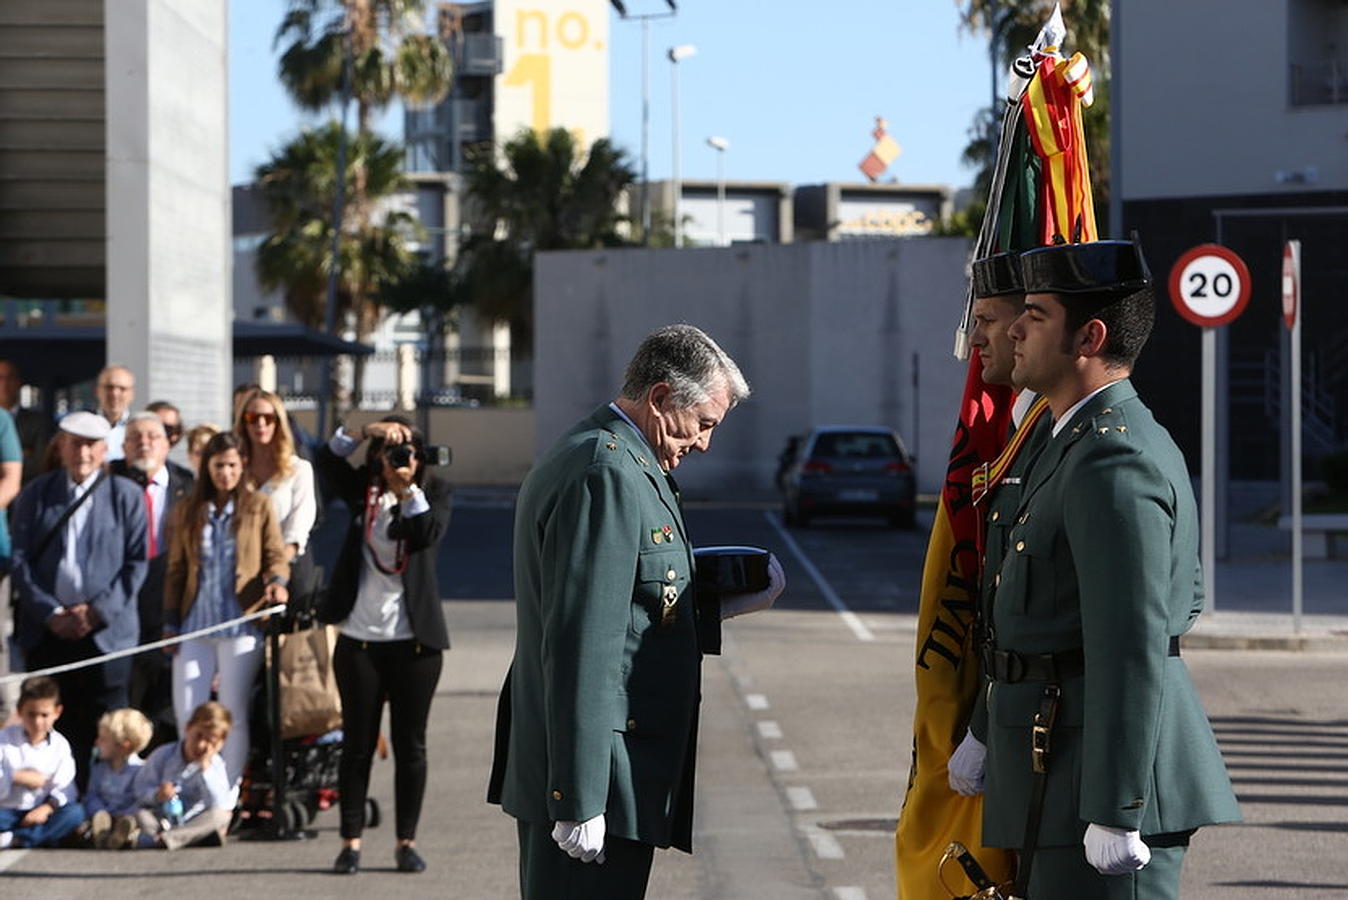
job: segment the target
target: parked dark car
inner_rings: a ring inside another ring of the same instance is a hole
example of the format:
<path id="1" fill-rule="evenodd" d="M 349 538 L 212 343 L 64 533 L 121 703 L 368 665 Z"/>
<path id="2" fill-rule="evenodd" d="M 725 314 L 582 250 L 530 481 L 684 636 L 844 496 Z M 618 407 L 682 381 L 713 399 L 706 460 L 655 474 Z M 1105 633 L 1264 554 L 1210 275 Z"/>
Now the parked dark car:
<path id="1" fill-rule="evenodd" d="M 883 517 L 896 527 L 912 527 L 914 523 L 915 482 L 912 459 L 899 436 L 891 429 L 878 426 L 819 426 L 801 440 L 795 457 L 786 467 L 781 479 L 784 502 L 784 518 L 789 525 L 805 525 L 813 518 L 826 515 Z"/>

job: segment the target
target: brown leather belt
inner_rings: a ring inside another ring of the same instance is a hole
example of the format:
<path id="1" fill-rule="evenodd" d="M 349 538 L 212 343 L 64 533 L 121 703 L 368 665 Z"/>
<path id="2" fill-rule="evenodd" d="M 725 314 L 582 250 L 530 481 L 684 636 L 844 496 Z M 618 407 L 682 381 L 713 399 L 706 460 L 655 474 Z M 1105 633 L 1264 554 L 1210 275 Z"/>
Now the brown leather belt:
<path id="1" fill-rule="evenodd" d="M 984 648 L 982 658 L 984 669 L 987 676 L 995 681 L 1015 683 L 1024 681 L 1057 683 L 1081 675 L 1084 671 L 1084 652 L 1080 647 L 1067 650 L 1040 654 L 1023 654 L 1012 651 Z M 1180 641 L 1178 636 L 1171 636 L 1167 655 L 1174 657 L 1180 656 Z"/>

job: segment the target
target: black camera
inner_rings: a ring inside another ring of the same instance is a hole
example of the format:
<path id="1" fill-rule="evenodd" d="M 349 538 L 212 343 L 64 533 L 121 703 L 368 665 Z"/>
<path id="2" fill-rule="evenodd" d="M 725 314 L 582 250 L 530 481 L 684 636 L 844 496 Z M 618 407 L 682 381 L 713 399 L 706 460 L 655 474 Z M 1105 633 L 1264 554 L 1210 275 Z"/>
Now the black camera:
<path id="1" fill-rule="evenodd" d="M 388 447 L 384 452 L 384 457 L 392 468 L 396 469 L 410 466 L 413 460 L 417 455 L 415 445 L 411 443 L 405 443 Z M 450 465 L 452 460 L 452 451 L 448 446 L 438 445 L 427 445 L 424 449 L 424 463 L 429 466 L 445 467 Z"/>
<path id="2" fill-rule="evenodd" d="M 387 447 L 384 452 L 384 456 L 391 468 L 396 469 L 410 466 L 416 454 L 416 447 L 410 443 L 404 443 Z"/>

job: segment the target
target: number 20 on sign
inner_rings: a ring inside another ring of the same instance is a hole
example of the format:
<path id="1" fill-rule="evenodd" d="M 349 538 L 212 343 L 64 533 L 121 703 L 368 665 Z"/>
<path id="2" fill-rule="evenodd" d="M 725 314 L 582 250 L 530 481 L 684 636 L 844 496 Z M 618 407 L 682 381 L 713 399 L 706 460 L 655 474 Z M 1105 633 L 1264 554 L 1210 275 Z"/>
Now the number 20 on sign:
<path id="1" fill-rule="evenodd" d="M 1216 244 L 1203 244 L 1186 251 L 1177 261 L 1171 271 L 1169 285 L 1172 302 L 1181 316 L 1193 324 L 1206 328 L 1219 327 L 1230 323 L 1242 313 L 1249 301 L 1251 290 L 1251 280 L 1247 266 L 1239 256 L 1227 248 Z"/>

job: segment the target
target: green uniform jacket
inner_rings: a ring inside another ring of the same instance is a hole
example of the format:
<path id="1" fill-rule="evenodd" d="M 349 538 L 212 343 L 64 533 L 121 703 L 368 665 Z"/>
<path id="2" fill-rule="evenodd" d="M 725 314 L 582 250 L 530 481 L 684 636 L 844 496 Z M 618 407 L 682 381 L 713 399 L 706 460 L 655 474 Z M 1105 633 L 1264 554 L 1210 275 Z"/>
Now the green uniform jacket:
<path id="1" fill-rule="evenodd" d="M 1052 425 L 1051 416 L 1046 410 L 1032 425 L 1031 431 L 1002 479 L 985 499 L 987 505 L 985 525 L 984 562 L 980 585 L 979 618 L 983 631 L 983 643 L 994 643 L 992 607 L 998 581 L 997 571 L 1006 550 L 1008 536 L 1014 525 L 1022 494 L 1026 473 L 1051 438 Z M 975 737 L 986 744 L 987 719 L 986 688 L 978 694 L 973 708 L 970 729 Z M 981 654 L 982 647 L 978 646 L 974 652 Z"/>
<path id="2" fill-rule="evenodd" d="M 693 558 L 674 491 L 644 438 L 607 405 L 569 431 L 538 461 L 519 491 L 514 532 L 514 576 L 517 605 L 517 646 L 498 710 L 496 756 L 488 798 L 516 818 L 535 823 L 563 820 L 584 821 L 604 812 L 607 833 L 663 847 L 691 850 L 692 783 L 700 689 L 700 661 L 693 589 Z M 667 600 L 675 601 L 671 616 L 663 614 Z"/>
<path id="3" fill-rule="evenodd" d="M 1000 570 L 992 614 L 997 648 L 1031 655 L 1083 648 L 1084 674 L 1066 679 L 1052 743 L 1040 846 L 1078 845 L 1088 822 L 1141 831 L 1143 836 L 1191 830 L 1202 825 L 1239 819 L 1239 810 L 1224 763 L 1184 662 L 1168 653 L 1170 638 L 1188 631 L 1202 609 L 1197 514 L 1188 472 L 1179 449 L 1125 380 L 1107 387 L 1084 405 L 1040 454 L 1022 484 L 1022 496 Z M 989 715 L 984 840 L 989 846 L 1021 847 L 1032 780 L 1030 726 L 1041 701 L 1042 682 L 992 682 L 986 696 Z"/>

